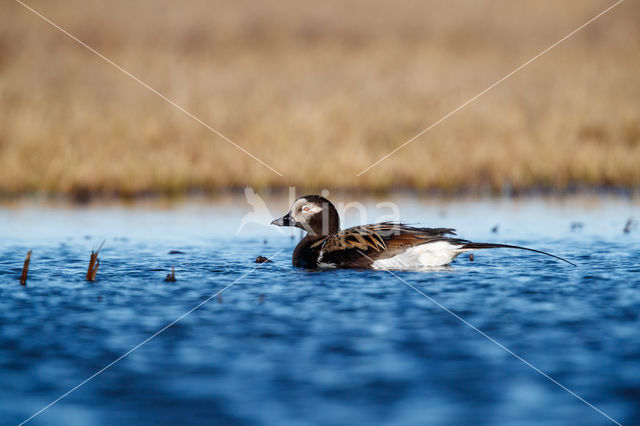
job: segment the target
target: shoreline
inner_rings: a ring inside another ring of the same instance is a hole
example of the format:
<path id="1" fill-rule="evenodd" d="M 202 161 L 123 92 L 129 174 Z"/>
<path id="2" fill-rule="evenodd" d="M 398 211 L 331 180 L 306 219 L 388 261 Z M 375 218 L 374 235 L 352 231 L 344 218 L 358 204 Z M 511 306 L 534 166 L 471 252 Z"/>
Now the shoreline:
<path id="1" fill-rule="evenodd" d="M 354 198 L 373 199 L 396 198 L 435 199 L 451 200 L 462 199 L 510 199 L 514 200 L 538 198 L 553 199 L 592 198 L 614 198 L 634 200 L 640 200 L 640 187 L 629 187 L 576 185 L 568 188 L 558 189 L 547 187 L 540 187 L 515 190 L 508 188 L 502 190 L 462 188 L 455 190 L 431 189 L 419 189 L 402 187 L 380 190 L 370 190 L 359 188 L 341 188 L 331 189 L 284 187 L 251 187 L 260 196 L 278 199 L 287 198 L 292 190 L 297 197 L 307 194 L 330 192 L 328 198 Z M 118 204 L 159 203 L 208 202 L 231 199 L 243 199 L 245 187 L 230 187 L 215 189 L 206 189 L 196 188 L 182 192 L 164 191 L 146 191 L 134 193 L 125 193 L 98 191 L 85 191 L 77 193 L 41 191 L 25 193 L 0 193 L 0 206 L 25 203 L 44 204 L 64 204 L 80 206 L 98 204 Z"/>

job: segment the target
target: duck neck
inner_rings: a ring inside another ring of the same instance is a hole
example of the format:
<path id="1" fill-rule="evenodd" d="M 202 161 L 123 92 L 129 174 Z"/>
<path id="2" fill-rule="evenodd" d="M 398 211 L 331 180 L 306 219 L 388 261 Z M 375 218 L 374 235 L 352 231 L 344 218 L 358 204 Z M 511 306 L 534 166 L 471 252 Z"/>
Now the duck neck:
<path id="1" fill-rule="evenodd" d="M 324 236 L 308 233 L 297 245 L 293 253 L 292 260 L 294 266 L 309 267 L 315 267 L 317 259 L 319 254 L 320 246 L 313 248 L 311 246 L 318 241 L 324 238 Z"/>

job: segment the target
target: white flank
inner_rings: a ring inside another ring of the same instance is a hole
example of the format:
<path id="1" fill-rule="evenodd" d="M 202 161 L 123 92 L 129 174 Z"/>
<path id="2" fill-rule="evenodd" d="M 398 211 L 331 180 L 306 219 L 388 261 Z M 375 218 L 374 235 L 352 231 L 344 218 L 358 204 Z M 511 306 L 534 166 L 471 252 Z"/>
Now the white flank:
<path id="1" fill-rule="evenodd" d="M 390 258 L 377 260 L 373 262 L 371 267 L 375 269 L 405 269 L 425 267 L 435 267 L 448 265 L 461 253 L 466 250 L 461 250 L 462 245 L 458 244 L 453 244 L 446 241 L 438 241 L 412 247 L 405 251 Z"/>

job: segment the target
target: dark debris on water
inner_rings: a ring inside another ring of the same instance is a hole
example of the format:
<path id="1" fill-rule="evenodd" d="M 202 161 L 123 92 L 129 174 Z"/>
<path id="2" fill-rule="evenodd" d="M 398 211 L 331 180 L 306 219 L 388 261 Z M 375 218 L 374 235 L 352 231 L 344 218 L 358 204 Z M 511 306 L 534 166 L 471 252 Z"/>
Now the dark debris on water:
<path id="1" fill-rule="evenodd" d="M 582 222 L 572 222 L 570 226 L 572 232 L 578 231 L 583 229 L 584 225 Z"/>

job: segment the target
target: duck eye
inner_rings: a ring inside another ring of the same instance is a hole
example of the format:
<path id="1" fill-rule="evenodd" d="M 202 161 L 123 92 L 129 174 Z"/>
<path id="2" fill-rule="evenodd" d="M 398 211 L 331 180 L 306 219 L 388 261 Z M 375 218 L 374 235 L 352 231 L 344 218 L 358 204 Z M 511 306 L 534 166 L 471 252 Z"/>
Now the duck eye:
<path id="1" fill-rule="evenodd" d="M 307 212 L 310 211 L 310 207 L 308 206 L 304 206 L 302 209 L 303 212 Z"/>

